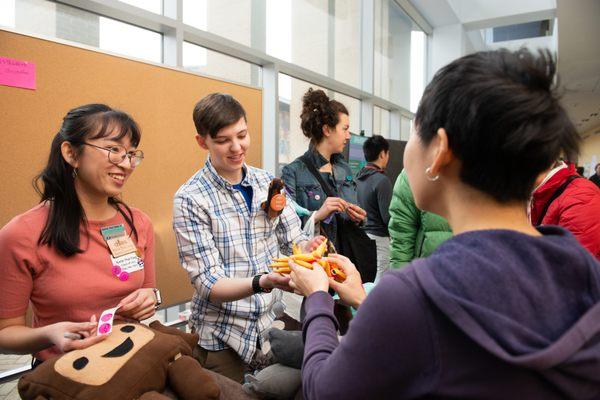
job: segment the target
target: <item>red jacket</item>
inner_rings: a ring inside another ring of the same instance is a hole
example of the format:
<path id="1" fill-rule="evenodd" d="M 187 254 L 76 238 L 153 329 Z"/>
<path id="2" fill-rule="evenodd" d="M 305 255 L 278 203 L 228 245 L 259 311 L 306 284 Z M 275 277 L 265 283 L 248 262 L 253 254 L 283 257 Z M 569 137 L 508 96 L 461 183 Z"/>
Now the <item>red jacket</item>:
<path id="1" fill-rule="evenodd" d="M 579 178 L 573 180 L 566 188 L 563 193 L 550 204 L 542 221 L 542 225 L 559 225 L 569 230 L 585 248 L 589 250 L 600 261 L 600 190 L 595 184 L 584 178 Z M 574 164 L 568 164 L 568 167 L 558 171 L 546 182 L 533 192 L 531 207 L 531 220 L 533 224 L 537 224 L 543 209 L 557 189 L 572 175 L 577 175 Z"/>

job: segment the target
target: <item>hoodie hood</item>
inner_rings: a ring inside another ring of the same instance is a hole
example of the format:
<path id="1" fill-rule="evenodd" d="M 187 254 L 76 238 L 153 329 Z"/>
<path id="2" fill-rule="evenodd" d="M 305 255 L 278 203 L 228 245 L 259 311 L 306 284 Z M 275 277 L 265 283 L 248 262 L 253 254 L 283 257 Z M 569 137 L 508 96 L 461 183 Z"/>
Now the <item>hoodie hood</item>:
<path id="1" fill-rule="evenodd" d="M 384 170 L 373 164 L 369 163 L 363 167 L 356 175 L 356 179 L 359 180 L 363 181 L 369 178 L 370 176 L 384 172 Z"/>
<path id="2" fill-rule="evenodd" d="M 427 296 L 456 326 L 488 352 L 508 363 L 524 368 L 535 370 L 567 397 L 575 399 L 594 399 L 599 397 L 600 372 L 600 263 L 580 245 L 568 231 L 554 225 L 537 228 L 543 236 L 535 237 L 508 230 L 492 230 L 469 232 L 458 235 L 441 245 L 436 252 L 425 260 L 414 262 L 414 268 L 419 284 Z"/>

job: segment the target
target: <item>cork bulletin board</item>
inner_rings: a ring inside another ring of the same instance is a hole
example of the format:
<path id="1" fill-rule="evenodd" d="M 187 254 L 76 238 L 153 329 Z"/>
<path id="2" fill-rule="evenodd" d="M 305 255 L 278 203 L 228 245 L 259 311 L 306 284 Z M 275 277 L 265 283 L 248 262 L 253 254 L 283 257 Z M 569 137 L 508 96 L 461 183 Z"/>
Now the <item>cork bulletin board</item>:
<path id="1" fill-rule="evenodd" d="M 128 59 L 88 49 L 6 31 L 0 29 L 0 57 L 26 61 L 36 65 L 36 90 L 0 85 L 0 145 L 1 157 L 0 226 L 5 225 L 12 217 L 33 207 L 39 200 L 30 183 L 46 163 L 51 141 L 59 128 L 63 117 L 70 108 L 89 103 L 104 103 L 127 112 L 138 122 L 142 131 L 142 138 L 139 148 L 145 152 L 145 160 L 130 177 L 122 197 L 125 202 L 140 209 L 149 215 L 154 225 L 156 241 L 156 262 L 157 284 L 161 290 L 165 304 L 175 304 L 189 301 L 193 292 L 186 273 L 179 265 L 175 239 L 172 229 L 172 198 L 178 187 L 203 165 L 207 154 L 196 144 L 192 113 L 195 103 L 205 95 L 217 91 L 231 94 L 242 103 L 247 113 L 249 130 L 252 138 L 252 146 L 246 160 L 252 165 L 261 167 L 262 117 L 262 92 L 258 89 L 208 78 L 170 68 Z"/>

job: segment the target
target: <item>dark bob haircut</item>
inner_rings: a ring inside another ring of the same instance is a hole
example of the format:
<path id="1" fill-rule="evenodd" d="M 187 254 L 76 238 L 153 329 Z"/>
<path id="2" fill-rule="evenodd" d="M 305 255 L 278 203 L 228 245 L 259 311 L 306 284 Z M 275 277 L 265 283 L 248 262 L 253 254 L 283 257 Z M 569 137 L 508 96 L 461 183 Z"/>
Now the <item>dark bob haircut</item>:
<path id="1" fill-rule="evenodd" d="M 463 182 L 491 196 L 499 202 L 524 201 L 530 197 L 536 177 L 562 155 L 572 160 L 579 152 L 579 137 L 555 93 L 554 81 L 556 69 L 555 61 L 549 51 L 541 51 L 536 56 L 525 49 L 514 52 L 503 50 L 480 52 L 459 58 L 437 72 L 423 94 L 415 119 L 417 132 L 423 144 L 429 144 L 441 127 L 447 132 L 450 149 L 461 162 L 460 178 Z"/>
<path id="2" fill-rule="evenodd" d="M 214 139 L 218 132 L 222 129 L 237 122 L 242 118 L 246 119 L 246 114 L 244 109 L 238 101 L 230 95 L 221 93 L 212 93 L 200 100 L 195 106 L 193 112 L 193 120 L 198 134 L 203 137 L 209 136 Z"/>

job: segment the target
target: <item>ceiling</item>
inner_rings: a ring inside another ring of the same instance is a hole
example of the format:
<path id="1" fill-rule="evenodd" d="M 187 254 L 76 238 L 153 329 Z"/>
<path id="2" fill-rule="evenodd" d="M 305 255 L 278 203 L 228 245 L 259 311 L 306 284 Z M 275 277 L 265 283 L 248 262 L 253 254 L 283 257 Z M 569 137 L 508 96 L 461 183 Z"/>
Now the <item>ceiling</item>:
<path id="1" fill-rule="evenodd" d="M 471 39 L 479 33 L 481 29 L 544 19 L 557 18 L 557 42 L 549 47 L 557 46 L 559 78 L 562 90 L 562 102 L 580 134 L 585 138 L 600 132 L 600 34 L 600 0 L 416 0 L 411 2 L 434 29 L 445 25 L 460 24 Z M 516 47 L 523 45 L 536 47 L 543 44 L 542 40 L 550 41 L 548 37 L 512 43 Z M 487 48 L 484 43 L 478 44 L 472 43 L 475 49 Z M 511 48 L 510 42 L 502 42 L 503 46 Z"/>

